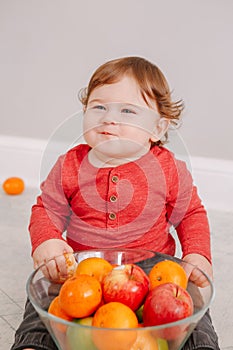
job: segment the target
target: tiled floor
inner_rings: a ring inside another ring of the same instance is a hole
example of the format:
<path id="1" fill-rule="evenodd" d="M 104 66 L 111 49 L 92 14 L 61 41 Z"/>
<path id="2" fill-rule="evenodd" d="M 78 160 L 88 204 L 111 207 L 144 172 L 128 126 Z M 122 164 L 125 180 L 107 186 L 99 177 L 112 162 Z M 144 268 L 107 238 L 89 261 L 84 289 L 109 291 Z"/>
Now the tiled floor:
<path id="1" fill-rule="evenodd" d="M 7 196 L 0 189 L 0 245 L 1 249 L 0 260 L 1 271 L 0 278 L 0 350 L 9 350 L 13 340 L 15 330 L 20 322 L 22 317 L 24 306 L 25 296 L 25 284 L 28 276 L 32 270 L 32 262 L 30 256 L 30 245 L 27 228 L 31 205 L 34 201 L 36 194 L 36 190 L 27 189 L 21 196 Z M 220 340 L 221 350 L 233 350 L 233 287 L 232 283 L 233 277 L 233 259 L 232 255 L 233 249 L 233 212 L 216 212 L 210 211 L 209 214 L 212 232 L 213 260 L 215 271 L 215 276 L 216 296 L 211 308 L 212 318 Z"/>

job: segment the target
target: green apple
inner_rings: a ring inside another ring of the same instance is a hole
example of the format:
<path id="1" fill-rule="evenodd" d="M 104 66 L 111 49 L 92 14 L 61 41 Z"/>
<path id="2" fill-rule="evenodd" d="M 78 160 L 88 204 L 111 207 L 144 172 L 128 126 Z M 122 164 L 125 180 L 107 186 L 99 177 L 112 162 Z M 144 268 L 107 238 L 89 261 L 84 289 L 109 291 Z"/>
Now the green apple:
<path id="1" fill-rule="evenodd" d="M 92 340 L 91 332 L 92 332 L 91 328 L 89 327 L 82 327 L 83 326 L 90 326 L 92 325 L 92 321 L 93 317 L 87 317 L 85 318 L 79 319 L 75 319 L 73 322 L 77 324 L 82 325 L 81 327 L 80 327 L 76 326 L 69 326 L 67 330 L 66 337 L 67 335 L 67 341 L 69 345 L 69 349 L 72 350 L 82 349 L 83 350 L 97 350 Z"/>
<path id="2" fill-rule="evenodd" d="M 138 319 L 138 322 L 141 323 L 143 322 L 143 316 L 142 318 L 143 313 L 143 309 L 144 305 L 143 303 L 136 311 L 137 312 L 135 312 Z"/>
<path id="3" fill-rule="evenodd" d="M 159 339 L 155 339 L 157 340 L 158 350 L 169 350 L 168 344 L 166 340 L 161 338 L 157 338 Z"/>

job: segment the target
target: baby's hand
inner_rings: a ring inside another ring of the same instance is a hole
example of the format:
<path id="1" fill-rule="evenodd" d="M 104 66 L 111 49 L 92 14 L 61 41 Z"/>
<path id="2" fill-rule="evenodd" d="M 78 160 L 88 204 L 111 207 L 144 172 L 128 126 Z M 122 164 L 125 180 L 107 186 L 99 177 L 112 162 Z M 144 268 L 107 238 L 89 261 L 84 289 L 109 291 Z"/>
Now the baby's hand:
<path id="1" fill-rule="evenodd" d="M 34 251 L 33 256 L 34 268 L 37 268 L 45 263 L 47 264 L 41 268 L 44 274 L 48 279 L 59 282 L 63 282 L 66 278 L 70 277 L 71 272 L 73 271 L 76 264 L 75 260 L 72 254 L 73 250 L 65 241 L 58 239 L 49 239 L 38 246 Z"/>
<path id="2" fill-rule="evenodd" d="M 186 271 L 188 274 L 190 280 L 198 286 L 201 287 L 205 287 L 209 285 L 209 282 L 207 278 L 196 268 L 194 267 L 197 267 L 201 270 L 206 273 L 211 280 L 213 279 L 213 273 L 212 266 L 208 260 L 203 256 L 199 254 L 196 254 L 192 253 L 194 254 L 189 254 L 184 257 L 183 260 L 191 264 L 196 265 L 192 268 L 190 269 L 185 266 L 184 267 Z"/>

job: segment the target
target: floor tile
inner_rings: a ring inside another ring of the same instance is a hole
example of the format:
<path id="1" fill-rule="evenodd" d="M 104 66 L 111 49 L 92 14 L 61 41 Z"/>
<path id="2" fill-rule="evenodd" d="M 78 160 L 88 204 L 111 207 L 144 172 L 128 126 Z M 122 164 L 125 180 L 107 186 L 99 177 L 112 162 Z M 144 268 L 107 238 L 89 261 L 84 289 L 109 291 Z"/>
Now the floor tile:
<path id="1" fill-rule="evenodd" d="M 23 310 L 17 313 L 12 314 L 4 316 L 3 318 L 7 323 L 8 324 L 11 326 L 14 331 L 16 330 L 20 323 L 22 319 L 23 315 Z"/>
<path id="2" fill-rule="evenodd" d="M 1 328 L 0 337 L 0 350 L 9 350 L 13 342 L 14 336 L 14 330 L 0 315 L 0 330 Z"/>

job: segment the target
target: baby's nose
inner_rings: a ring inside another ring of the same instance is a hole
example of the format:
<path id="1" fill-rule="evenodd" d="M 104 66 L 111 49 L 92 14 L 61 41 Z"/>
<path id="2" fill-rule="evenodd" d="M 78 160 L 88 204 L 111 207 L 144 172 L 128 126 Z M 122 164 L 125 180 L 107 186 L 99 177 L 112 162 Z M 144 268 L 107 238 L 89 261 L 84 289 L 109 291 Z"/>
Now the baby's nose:
<path id="1" fill-rule="evenodd" d="M 118 111 L 106 111 L 102 117 L 102 122 L 105 124 L 115 124 L 119 123 L 119 113 L 116 112 Z"/>

